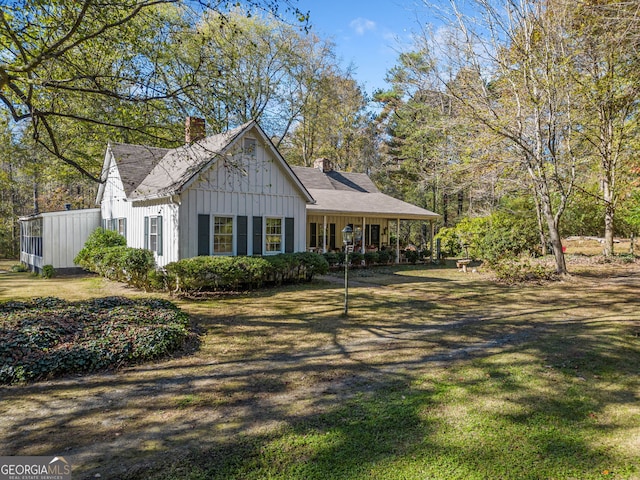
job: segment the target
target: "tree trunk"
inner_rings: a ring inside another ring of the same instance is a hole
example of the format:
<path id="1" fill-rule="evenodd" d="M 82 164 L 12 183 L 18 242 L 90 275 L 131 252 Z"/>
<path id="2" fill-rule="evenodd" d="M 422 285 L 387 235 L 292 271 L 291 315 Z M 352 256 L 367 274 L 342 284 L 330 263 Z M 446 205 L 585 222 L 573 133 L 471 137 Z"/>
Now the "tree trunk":
<path id="1" fill-rule="evenodd" d="M 541 255 L 546 257 L 547 251 L 547 241 L 544 229 L 544 225 L 542 211 L 541 207 L 540 202 L 536 194 L 534 189 L 533 195 L 535 203 L 536 211 L 536 215 L 538 227 L 538 231 L 541 245 Z"/>
<path id="2" fill-rule="evenodd" d="M 614 253 L 614 216 L 615 210 L 611 201 L 607 201 L 605 205 L 605 212 L 604 216 L 605 224 L 604 250 L 603 253 L 605 257 L 611 257 Z"/>
<path id="3" fill-rule="evenodd" d="M 561 239 L 558 226 L 558 222 L 553 213 L 551 198 L 548 191 L 543 184 L 539 191 L 539 199 L 542 209 L 542 213 L 547 224 L 549 236 L 556 264 L 556 273 L 563 275 L 568 274 L 565 257 L 562 247 Z"/>

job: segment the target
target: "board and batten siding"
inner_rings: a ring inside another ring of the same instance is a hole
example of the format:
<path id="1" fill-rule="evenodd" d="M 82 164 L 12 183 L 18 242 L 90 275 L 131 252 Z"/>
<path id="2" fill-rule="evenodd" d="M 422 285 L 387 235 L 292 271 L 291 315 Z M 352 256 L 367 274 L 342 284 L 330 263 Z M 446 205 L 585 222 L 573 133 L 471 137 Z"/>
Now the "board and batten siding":
<path id="1" fill-rule="evenodd" d="M 151 201 L 141 201 L 133 203 L 127 200 L 119 173 L 114 160 L 111 159 L 109 176 L 105 186 L 103 200 L 101 204 L 101 212 L 103 220 L 126 218 L 126 234 L 127 246 L 135 248 L 145 248 L 145 230 L 144 221 L 145 217 L 162 216 L 162 255 L 155 254 L 156 263 L 160 268 L 169 263 L 180 259 L 178 249 L 179 242 L 178 233 L 178 218 L 179 212 L 178 205 L 173 203 L 171 199 L 166 199 Z"/>
<path id="2" fill-rule="evenodd" d="M 33 222 L 41 219 L 42 254 L 39 256 L 21 252 L 21 259 L 31 270 L 40 271 L 44 265 L 51 265 L 57 270 L 64 271 L 78 268 L 73 260 L 84 245 L 89 235 L 100 226 L 100 209 L 83 209 L 44 213 L 27 219 L 21 219 L 21 222 Z"/>
<path id="3" fill-rule="evenodd" d="M 254 249 L 255 236 L 253 218 L 258 217 L 264 219 L 271 217 L 282 218 L 284 230 L 286 218 L 294 218 L 293 251 L 304 251 L 306 238 L 306 202 L 300 191 L 278 161 L 273 159 L 269 150 L 265 148 L 257 136 L 257 147 L 254 155 L 237 154 L 227 158 L 227 161 L 218 161 L 198 179 L 181 195 L 180 216 L 181 221 L 180 258 L 195 257 L 198 253 L 198 215 L 225 216 L 234 218 L 233 255 L 237 255 L 238 217 L 247 217 L 247 250 L 249 255 L 255 251 L 264 251 L 264 234 L 260 236 L 263 243 L 258 249 Z M 283 245 L 285 240 L 286 232 L 283 232 Z"/>

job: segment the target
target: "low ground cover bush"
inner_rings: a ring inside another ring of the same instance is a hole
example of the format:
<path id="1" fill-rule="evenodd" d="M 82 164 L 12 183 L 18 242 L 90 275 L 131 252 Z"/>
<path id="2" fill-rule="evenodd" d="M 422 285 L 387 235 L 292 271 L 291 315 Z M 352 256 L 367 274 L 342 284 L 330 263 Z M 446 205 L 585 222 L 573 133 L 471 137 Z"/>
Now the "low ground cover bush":
<path id="1" fill-rule="evenodd" d="M 28 302 L 7 302 L 0 305 L 0 384 L 9 384 L 24 381 L 41 379 L 69 373 L 90 372 L 107 369 L 151 359 L 173 352 L 182 347 L 189 334 L 187 315 L 170 302 L 159 299 L 129 299 L 121 297 L 108 297 L 78 302 L 69 302 L 55 298 L 35 298 Z"/>
<path id="2" fill-rule="evenodd" d="M 504 283 L 511 284 L 552 280 L 558 278 L 554 270 L 543 264 L 524 259 L 511 259 L 495 262 L 491 264 L 491 269 L 498 280 Z"/>

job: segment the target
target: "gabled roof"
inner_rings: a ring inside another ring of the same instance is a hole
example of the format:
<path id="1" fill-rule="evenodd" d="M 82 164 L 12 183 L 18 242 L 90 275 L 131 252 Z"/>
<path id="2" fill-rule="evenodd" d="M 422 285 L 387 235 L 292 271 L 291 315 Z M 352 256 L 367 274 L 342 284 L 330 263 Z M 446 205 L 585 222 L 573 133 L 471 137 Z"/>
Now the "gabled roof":
<path id="1" fill-rule="evenodd" d="M 308 189 L 318 189 L 339 190 L 365 192 L 372 193 L 379 192 L 379 190 L 367 175 L 362 173 L 350 173 L 334 171 L 324 172 L 317 168 L 305 167 L 293 167 L 294 172 Z"/>
<path id="2" fill-rule="evenodd" d="M 164 149 L 134 145 L 116 144 L 109 145 L 125 187 L 126 197 L 132 200 L 139 200 L 168 197 L 184 190 L 203 172 L 229 151 L 240 137 L 250 130 L 255 129 L 273 155 L 296 185 L 308 203 L 313 203 L 313 198 L 297 177 L 258 124 L 254 121 L 250 121 L 229 131 L 208 137 L 174 149 Z"/>
<path id="3" fill-rule="evenodd" d="M 110 148 L 118 169 L 123 185 L 125 193 L 127 197 L 131 196 L 132 192 L 136 189 L 148 174 L 151 169 L 170 151 L 168 149 L 119 143 L 111 143 Z"/>
<path id="4" fill-rule="evenodd" d="M 402 201 L 380 192 L 368 175 L 360 173 L 349 173 L 333 171 L 323 172 L 319 168 L 303 167 L 292 167 L 295 173 L 305 185 L 317 203 L 307 206 L 308 213 L 323 214 L 332 214 L 386 218 L 398 218 L 408 220 L 436 220 L 440 215 L 409 203 Z"/>
<path id="5" fill-rule="evenodd" d="M 191 144 L 182 146 L 168 151 L 164 156 L 150 171 L 134 191 L 131 196 L 132 199 L 138 199 L 154 197 L 163 197 L 178 193 L 187 182 L 202 171 L 224 153 L 237 137 L 253 126 L 253 122 L 249 122 L 226 132 L 207 137 Z"/>

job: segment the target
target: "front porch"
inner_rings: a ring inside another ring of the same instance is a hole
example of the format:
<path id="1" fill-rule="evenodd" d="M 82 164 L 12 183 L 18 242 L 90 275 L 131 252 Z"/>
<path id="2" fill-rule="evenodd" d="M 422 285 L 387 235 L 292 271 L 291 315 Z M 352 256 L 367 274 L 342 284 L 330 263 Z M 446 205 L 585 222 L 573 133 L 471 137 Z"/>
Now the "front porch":
<path id="1" fill-rule="evenodd" d="M 372 252 L 385 250 L 393 252 L 394 263 L 401 263 L 402 257 L 401 253 L 407 245 L 402 242 L 400 226 L 402 221 L 428 223 L 428 240 L 431 253 L 431 261 L 433 257 L 434 219 L 425 220 L 378 217 L 372 216 L 338 215 L 320 215 L 310 214 L 307 220 L 307 250 L 318 253 L 337 252 L 344 251 L 342 231 L 348 224 L 354 231 L 353 250 L 362 253 Z"/>

